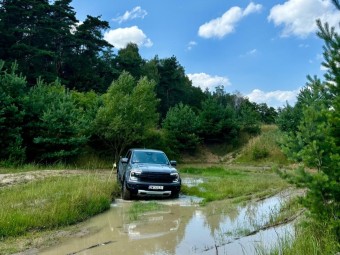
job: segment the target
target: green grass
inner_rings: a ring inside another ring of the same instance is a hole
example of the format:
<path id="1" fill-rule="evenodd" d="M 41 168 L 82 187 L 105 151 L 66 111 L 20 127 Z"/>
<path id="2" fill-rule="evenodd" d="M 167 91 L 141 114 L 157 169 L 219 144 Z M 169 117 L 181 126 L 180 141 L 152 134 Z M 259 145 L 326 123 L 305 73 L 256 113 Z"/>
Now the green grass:
<path id="1" fill-rule="evenodd" d="M 146 202 L 134 202 L 131 207 L 130 207 L 128 212 L 130 220 L 138 220 L 143 213 L 144 215 L 147 211 L 148 212 L 158 211 L 164 208 L 164 205 L 158 203 L 153 201 L 145 203 Z"/>
<path id="2" fill-rule="evenodd" d="M 311 255 L 334 255 L 340 253 L 340 245 L 337 240 L 336 236 L 325 223 L 316 222 L 312 220 L 303 221 L 295 226 L 295 237 L 290 236 L 288 234 L 281 239 L 278 244 L 270 249 L 265 248 L 260 245 L 256 247 L 256 254 L 261 255 L 278 255 L 282 254 L 287 255 L 306 254 Z"/>
<path id="3" fill-rule="evenodd" d="M 89 170 L 108 169 L 112 169 L 112 165 L 113 161 L 101 159 L 94 155 L 87 155 L 86 158 L 80 157 L 74 162 L 68 164 L 60 162 L 52 164 L 46 164 L 28 163 L 20 165 L 14 165 L 6 161 L 0 161 L 0 174 L 25 172 L 41 170 Z"/>
<path id="4" fill-rule="evenodd" d="M 236 162 L 240 163 L 255 164 L 253 165 L 266 163 L 269 164 L 276 164 L 285 165 L 289 163 L 286 157 L 281 150 L 278 142 L 281 136 L 281 134 L 277 126 L 273 125 L 264 125 L 261 130 L 261 134 L 249 140 L 242 150 L 241 156 L 236 159 Z"/>
<path id="5" fill-rule="evenodd" d="M 293 197 L 287 201 L 280 207 L 280 211 L 272 216 L 270 221 L 269 223 L 270 225 L 274 225 L 281 222 L 293 220 L 298 214 L 299 216 L 304 209 L 300 202 L 301 197 L 297 196 Z"/>
<path id="6" fill-rule="evenodd" d="M 2 188 L 0 194 L 0 239 L 26 234 L 27 232 L 54 229 L 64 226 L 70 225 L 84 220 L 109 208 L 114 195 L 120 192 L 115 180 L 104 180 L 101 176 L 94 174 L 89 174 L 84 176 L 54 177 L 17 186 Z"/>
<path id="7" fill-rule="evenodd" d="M 204 177 L 205 181 L 197 186 L 191 187 L 182 184 L 182 193 L 189 195 L 197 196 L 203 198 L 205 203 L 216 200 L 220 200 L 228 198 L 232 198 L 238 202 L 251 199 L 252 198 L 261 198 L 278 192 L 288 187 L 288 183 L 280 178 L 277 174 L 272 171 L 251 171 L 239 169 L 240 170 L 229 170 L 220 166 L 219 167 L 197 168 L 192 167 L 188 168 L 182 168 L 180 171 L 181 175 L 185 176 L 187 175 L 191 176 Z"/>

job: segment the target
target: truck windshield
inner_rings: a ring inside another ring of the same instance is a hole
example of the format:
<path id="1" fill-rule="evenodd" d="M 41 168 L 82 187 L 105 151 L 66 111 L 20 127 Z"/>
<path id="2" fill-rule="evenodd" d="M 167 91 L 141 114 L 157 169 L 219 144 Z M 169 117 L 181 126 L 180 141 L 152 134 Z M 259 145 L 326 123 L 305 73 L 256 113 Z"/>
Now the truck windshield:
<path id="1" fill-rule="evenodd" d="M 132 163 L 141 163 L 160 164 L 168 164 L 168 160 L 164 153 L 160 152 L 139 151 L 135 151 L 132 156 Z"/>

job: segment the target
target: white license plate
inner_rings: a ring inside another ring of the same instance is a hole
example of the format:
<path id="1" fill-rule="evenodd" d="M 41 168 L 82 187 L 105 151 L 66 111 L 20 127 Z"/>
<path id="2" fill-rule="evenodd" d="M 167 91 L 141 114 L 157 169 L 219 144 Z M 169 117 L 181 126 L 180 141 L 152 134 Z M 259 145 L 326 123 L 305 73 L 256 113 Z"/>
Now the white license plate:
<path id="1" fill-rule="evenodd" d="M 163 186 L 157 186 L 151 185 L 150 184 L 149 189 L 156 190 L 163 190 Z"/>

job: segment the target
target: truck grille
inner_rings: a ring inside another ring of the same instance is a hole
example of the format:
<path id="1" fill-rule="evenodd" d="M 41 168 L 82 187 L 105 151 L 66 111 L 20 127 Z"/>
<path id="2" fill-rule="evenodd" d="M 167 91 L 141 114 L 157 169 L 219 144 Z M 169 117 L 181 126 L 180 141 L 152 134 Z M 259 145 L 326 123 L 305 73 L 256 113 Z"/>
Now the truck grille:
<path id="1" fill-rule="evenodd" d="M 176 177 L 172 176 L 168 173 L 142 173 L 140 177 L 140 180 L 144 182 L 161 183 L 172 183 L 175 178 Z"/>

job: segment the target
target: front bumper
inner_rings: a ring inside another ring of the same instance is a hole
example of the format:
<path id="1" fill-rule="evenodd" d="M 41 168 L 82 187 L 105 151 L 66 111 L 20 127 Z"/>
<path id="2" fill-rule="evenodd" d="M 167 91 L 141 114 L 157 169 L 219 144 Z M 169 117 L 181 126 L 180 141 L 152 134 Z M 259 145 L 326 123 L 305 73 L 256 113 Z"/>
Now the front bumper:
<path id="1" fill-rule="evenodd" d="M 126 187 L 131 193 L 132 194 L 138 196 L 153 196 L 168 197 L 172 195 L 172 194 L 179 193 L 181 188 L 181 182 L 177 183 L 148 183 L 132 182 L 128 182 L 126 183 Z M 150 188 L 152 186 L 161 186 L 164 188 L 160 190 L 157 190 Z"/>

